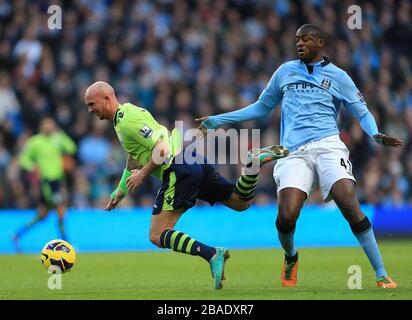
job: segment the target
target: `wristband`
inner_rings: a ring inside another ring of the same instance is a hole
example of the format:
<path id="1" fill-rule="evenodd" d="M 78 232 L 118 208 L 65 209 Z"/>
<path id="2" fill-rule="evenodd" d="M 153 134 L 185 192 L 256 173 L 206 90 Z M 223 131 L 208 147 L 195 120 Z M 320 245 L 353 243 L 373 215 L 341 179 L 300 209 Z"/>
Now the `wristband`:
<path id="1" fill-rule="evenodd" d="M 129 170 L 125 168 L 123 171 L 123 173 L 121 179 L 117 188 L 115 189 L 111 195 L 111 199 L 115 199 L 117 191 L 119 190 L 123 191 L 125 197 L 127 194 L 127 189 L 126 182 L 127 178 L 131 176 L 133 174 Z"/>

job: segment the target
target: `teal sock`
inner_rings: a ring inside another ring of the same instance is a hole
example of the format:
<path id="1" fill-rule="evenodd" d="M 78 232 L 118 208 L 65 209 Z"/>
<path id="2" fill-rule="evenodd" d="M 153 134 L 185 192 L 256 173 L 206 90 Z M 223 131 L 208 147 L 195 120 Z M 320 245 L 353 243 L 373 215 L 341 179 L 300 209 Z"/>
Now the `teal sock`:
<path id="1" fill-rule="evenodd" d="M 278 231 L 278 237 L 282 247 L 284 250 L 287 257 L 293 257 L 296 255 L 297 251 L 294 244 L 294 236 L 295 230 L 294 230 L 287 234 L 284 234 Z"/>
<path id="2" fill-rule="evenodd" d="M 280 223 L 278 218 L 276 221 L 276 226 L 278 233 L 278 237 L 282 247 L 285 251 L 285 255 L 290 258 L 294 257 L 296 255 L 297 251 L 294 244 L 294 239 L 295 227 L 294 225 L 292 229 L 286 229 L 283 225 L 282 227 Z"/>
<path id="3" fill-rule="evenodd" d="M 367 217 L 366 216 L 363 220 L 358 223 L 351 226 L 352 231 L 363 249 L 369 260 L 374 270 L 377 277 L 388 276 L 388 275 L 384 267 L 383 261 L 374 235 L 373 229 Z"/>

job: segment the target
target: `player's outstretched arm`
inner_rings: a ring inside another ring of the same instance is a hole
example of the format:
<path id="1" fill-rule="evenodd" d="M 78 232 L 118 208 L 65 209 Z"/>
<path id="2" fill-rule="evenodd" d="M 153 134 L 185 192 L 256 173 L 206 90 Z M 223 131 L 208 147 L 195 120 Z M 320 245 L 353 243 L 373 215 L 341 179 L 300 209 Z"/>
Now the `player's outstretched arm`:
<path id="1" fill-rule="evenodd" d="M 347 73 L 343 73 L 340 85 L 341 94 L 343 103 L 349 110 L 358 120 L 362 129 L 372 138 L 378 143 L 385 145 L 383 146 L 399 147 L 403 146 L 403 141 L 397 138 L 388 136 L 379 132 L 376 122 L 373 116 L 370 111 L 369 111 L 365 100 L 361 93 Z"/>
<path id="2" fill-rule="evenodd" d="M 275 71 L 267 85 L 260 95 L 257 101 L 239 110 L 214 116 L 203 117 L 194 120 L 201 123 L 199 129 L 204 136 L 207 132 L 207 129 L 214 129 L 225 124 L 241 122 L 258 119 L 259 118 L 265 117 L 276 107 L 282 96 L 281 83 L 281 70 L 283 70 L 282 65 Z"/>
<path id="3" fill-rule="evenodd" d="M 234 111 L 213 116 L 207 116 L 195 119 L 196 122 L 200 122 L 199 130 L 204 134 L 207 132 L 207 129 L 214 129 L 223 125 L 233 123 L 242 122 L 246 121 L 253 120 L 267 116 L 272 110 L 272 108 L 265 104 L 259 99 L 254 103 L 247 106 L 239 110 Z"/>
<path id="4" fill-rule="evenodd" d="M 381 133 L 379 133 L 373 136 L 373 137 L 375 141 L 385 146 L 398 147 L 402 147 L 404 144 L 404 142 L 400 139 L 393 137 L 391 137 Z"/>

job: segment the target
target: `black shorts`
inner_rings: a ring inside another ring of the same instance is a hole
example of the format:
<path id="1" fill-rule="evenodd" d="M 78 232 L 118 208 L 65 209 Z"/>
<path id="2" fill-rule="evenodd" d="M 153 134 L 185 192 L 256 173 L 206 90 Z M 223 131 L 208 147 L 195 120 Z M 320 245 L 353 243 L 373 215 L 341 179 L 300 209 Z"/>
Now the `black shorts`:
<path id="1" fill-rule="evenodd" d="M 195 205 L 196 199 L 200 199 L 204 201 L 209 202 L 211 206 L 216 202 L 228 200 L 234 190 L 234 183 L 232 183 L 219 174 L 213 166 L 209 164 L 188 164 L 185 162 L 182 164 L 175 164 L 173 161 L 169 168 L 164 171 L 162 184 L 156 197 L 152 213 L 155 215 L 163 211 L 169 211 L 183 208 L 185 211 Z"/>
<path id="2" fill-rule="evenodd" d="M 62 180 L 42 180 L 41 183 L 41 195 L 40 202 L 45 205 L 49 207 L 55 206 L 61 204 L 64 200 L 64 194 L 62 184 Z"/>

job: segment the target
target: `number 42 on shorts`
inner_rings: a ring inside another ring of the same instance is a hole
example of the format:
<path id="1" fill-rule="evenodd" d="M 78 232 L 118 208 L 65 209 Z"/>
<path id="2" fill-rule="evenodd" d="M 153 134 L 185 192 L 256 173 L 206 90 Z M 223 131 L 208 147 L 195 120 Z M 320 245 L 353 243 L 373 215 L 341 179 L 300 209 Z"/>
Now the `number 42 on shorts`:
<path id="1" fill-rule="evenodd" d="M 348 173 L 352 176 L 352 166 L 351 162 L 347 159 L 345 164 L 345 161 L 342 157 L 340 161 L 341 166 L 343 166 Z"/>

